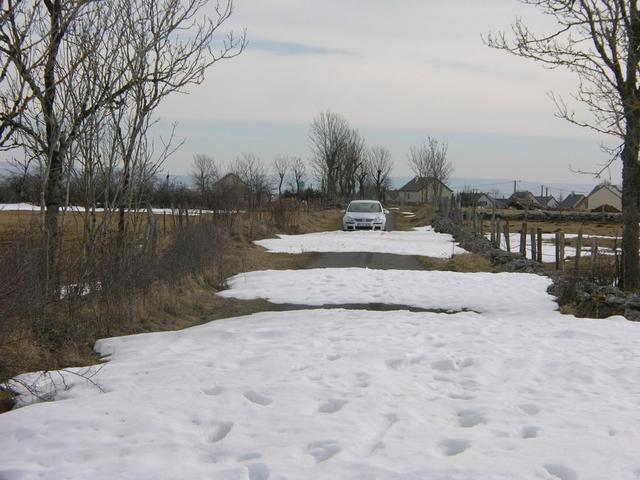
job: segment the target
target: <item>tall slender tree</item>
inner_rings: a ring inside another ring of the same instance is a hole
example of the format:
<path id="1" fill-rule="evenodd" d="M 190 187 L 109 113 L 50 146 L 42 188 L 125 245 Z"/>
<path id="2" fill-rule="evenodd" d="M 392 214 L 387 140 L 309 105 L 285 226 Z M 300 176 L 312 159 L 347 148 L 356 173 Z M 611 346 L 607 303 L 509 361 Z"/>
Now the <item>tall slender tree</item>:
<path id="1" fill-rule="evenodd" d="M 554 98 L 560 116 L 572 123 L 620 139 L 620 145 L 611 159 L 621 158 L 623 180 L 622 197 L 623 237 L 622 241 L 623 259 L 622 287 L 629 292 L 640 289 L 639 240 L 640 167 L 639 163 L 640 143 L 640 16 L 638 0 L 519 0 L 523 3 L 536 7 L 543 13 L 554 20 L 556 26 L 553 30 L 541 33 L 533 32 L 520 18 L 513 23 L 510 38 L 504 33 L 488 35 L 486 43 L 490 46 L 540 63 L 549 68 L 563 68 L 577 74 L 579 83 L 575 97 L 591 111 L 591 118 L 579 118 L 561 98 Z"/>

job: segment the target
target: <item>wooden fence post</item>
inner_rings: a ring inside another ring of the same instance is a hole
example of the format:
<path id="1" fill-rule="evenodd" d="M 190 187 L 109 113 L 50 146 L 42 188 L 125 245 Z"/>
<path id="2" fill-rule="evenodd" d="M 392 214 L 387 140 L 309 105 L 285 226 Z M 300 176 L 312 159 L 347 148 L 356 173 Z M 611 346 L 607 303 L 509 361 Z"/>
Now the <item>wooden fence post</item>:
<path id="1" fill-rule="evenodd" d="M 501 248 L 501 223 L 499 219 L 496 222 L 496 246 L 497 248 Z"/>
<path id="2" fill-rule="evenodd" d="M 542 263 L 543 261 L 543 255 L 542 234 L 542 230 L 541 228 L 537 228 L 536 232 L 537 238 L 537 256 L 538 262 Z"/>
<path id="3" fill-rule="evenodd" d="M 527 224 L 525 221 L 522 225 L 520 232 L 520 246 L 519 250 L 521 255 L 525 258 L 526 258 L 526 252 L 527 230 Z"/>
<path id="4" fill-rule="evenodd" d="M 490 222 L 490 239 L 492 246 L 496 246 L 497 240 L 496 241 L 497 230 L 497 226 L 495 220 L 492 219 Z"/>
<path id="5" fill-rule="evenodd" d="M 531 260 L 536 261 L 538 257 L 537 249 L 536 234 L 535 229 L 531 228 L 530 232 L 531 250 Z"/>
<path id="6" fill-rule="evenodd" d="M 560 239 L 561 235 L 560 232 L 556 232 L 555 235 L 555 269 L 558 270 L 560 269 L 561 260 L 560 243 Z"/>
<path id="7" fill-rule="evenodd" d="M 563 231 L 561 231 L 560 234 L 560 271 L 564 273 L 565 271 L 565 235 Z"/>
<path id="8" fill-rule="evenodd" d="M 615 267 L 617 285 L 615 286 L 619 286 L 621 281 L 620 260 L 618 253 L 618 232 L 616 232 L 616 235 L 614 239 L 614 247 Z"/>
<path id="9" fill-rule="evenodd" d="M 592 279 L 595 278 L 596 270 L 596 265 L 598 249 L 597 238 L 595 237 L 591 237 L 591 248 L 590 265 L 591 275 Z"/>
<path id="10" fill-rule="evenodd" d="M 509 254 L 511 252 L 510 235 L 510 228 L 509 221 L 507 220 L 504 226 L 504 236 L 505 240 L 506 250 Z"/>
<path id="11" fill-rule="evenodd" d="M 580 228 L 577 239 L 576 240 L 576 252 L 574 268 L 574 277 L 577 277 L 579 273 L 579 267 L 581 254 L 582 244 L 582 239 L 583 233 L 582 228 Z"/>

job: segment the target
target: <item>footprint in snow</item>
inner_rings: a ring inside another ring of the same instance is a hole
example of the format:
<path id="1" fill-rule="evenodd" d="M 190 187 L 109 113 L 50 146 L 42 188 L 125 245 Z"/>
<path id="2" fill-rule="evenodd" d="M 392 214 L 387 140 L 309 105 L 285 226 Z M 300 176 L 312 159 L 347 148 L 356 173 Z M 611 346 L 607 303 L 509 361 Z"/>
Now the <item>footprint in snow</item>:
<path id="1" fill-rule="evenodd" d="M 337 443 L 332 440 L 324 440 L 320 441 L 309 443 L 307 447 L 307 452 L 315 459 L 316 463 L 320 463 L 325 461 L 331 458 L 337 454 L 342 450 Z"/>
<path id="2" fill-rule="evenodd" d="M 327 413 L 331 414 L 339 411 L 348 403 L 347 400 L 339 399 L 329 399 L 321 404 L 318 408 L 318 413 Z"/>
<path id="3" fill-rule="evenodd" d="M 203 389 L 202 392 L 207 395 L 212 396 L 216 396 L 220 394 L 224 391 L 224 388 L 220 386 L 214 386 L 216 387 L 207 388 Z"/>
<path id="4" fill-rule="evenodd" d="M 444 359 L 436 361 L 431 363 L 431 367 L 435 370 L 442 372 L 450 372 L 455 371 L 472 366 L 473 364 L 473 359 L 466 358 L 458 362 L 453 359 Z"/>
<path id="5" fill-rule="evenodd" d="M 467 393 L 451 392 L 448 394 L 449 398 L 457 400 L 472 400 L 476 398 L 475 395 L 474 395 Z"/>
<path id="6" fill-rule="evenodd" d="M 554 479 L 565 480 L 578 480 L 578 476 L 576 472 L 572 469 L 561 464 L 545 464 L 544 468 Z"/>
<path id="7" fill-rule="evenodd" d="M 522 404 L 518 406 L 523 412 L 529 415 L 536 415 L 540 413 L 540 409 L 537 405 L 533 404 Z"/>
<path id="8" fill-rule="evenodd" d="M 537 438 L 540 428 L 535 426 L 524 426 L 522 430 L 522 438 L 525 439 Z"/>
<path id="9" fill-rule="evenodd" d="M 267 465 L 260 463 L 247 464 L 247 468 L 249 476 L 249 480 L 267 480 L 270 475 L 270 471 Z"/>
<path id="10" fill-rule="evenodd" d="M 459 439 L 447 439 L 442 441 L 439 445 L 439 449 L 442 454 L 446 456 L 454 456 L 462 453 L 470 447 L 470 443 L 468 441 Z"/>
<path id="11" fill-rule="evenodd" d="M 370 381 L 370 375 L 364 372 L 359 372 L 355 374 L 357 381 L 355 385 L 361 388 L 365 388 L 369 386 L 371 382 Z"/>
<path id="12" fill-rule="evenodd" d="M 483 413 L 477 410 L 473 409 L 466 409 L 458 412 L 458 422 L 461 427 L 466 428 L 471 428 L 476 426 L 480 424 L 486 423 Z"/>
<path id="13" fill-rule="evenodd" d="M 258 405 L 265 406 L 270 405 L 273 401 L 272 399 L 252 390 L 243 393 L 244 397 L 251 402 Z"/>
<path id="14" fill-rule="evenodd" d="M 388 367 L 393 370 L 399 370 L 405 361 L 402 359 L 390 359 L 385 362 Z"/>
<path id="15" fill-rule="evenodd" d="M 251 453 L 244 454 L 238 457 L 237 459 L 239 462 L 243 462 L 257 459 L 262 458 L 262 454 L 261 454 L 257 452 L 249 452 Z"/>
<path id="16" fill-rule="evenodd" d="M 209 443 L 216 443 L 224 439 L 230 432 L 233 426 L 233 422 L 219 422 L 216 426 L 216 430 L 213 435 L 209 436 Z"/>

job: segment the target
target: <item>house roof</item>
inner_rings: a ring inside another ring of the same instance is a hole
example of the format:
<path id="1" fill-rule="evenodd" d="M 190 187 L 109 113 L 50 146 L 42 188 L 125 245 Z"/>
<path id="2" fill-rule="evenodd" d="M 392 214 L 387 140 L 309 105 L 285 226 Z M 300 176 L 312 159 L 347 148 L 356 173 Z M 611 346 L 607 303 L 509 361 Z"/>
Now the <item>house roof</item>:
<path id="1" fill-rule="evenodd" d="M 515 192 L 508 198 L 511 200 L 529 200 L 533 199 L 536 200 L 536 198 L 531 192 L 527 191 L 518 191 L 520 192 Z"/>
<path id="2" fill-rule="evenodd" d="M 215 188 L 220 185 L 224 185 L 226 183 L 227 179 L 230 179 L 235 181 L 239 184 L 245 184 L 242 180 L 237 174 L 233 173 L 228 173 L 222 177 L 215 182 L 212 186 L 212 188 Z"/>
<path id="3" fill-rule="evenodd" d="M 586 195 L 573 193 L 569 195 L 560 203 L 560 207 L 565 208 L 576 208 L 578 204 L 586 198 L 585 196 Z"/>
<path id="4" fill-rule="evenodd" d="M 615 185 L 606 183 L 602 183 L 594 187 L 594 188 L 589 194 L 588 196 L 591 196 L 600 190 L 605 189 L 606 189 L 612 192 L 612 193 L 620 198 L 622 197 L 622 193 L 619 188 Z"/>
<path id="5" fill-rule="evenodd" d="M 546 205 L 553 200 L 555 200 L 556 199 L 552 196 L 536 196 L 535 198 L 540 204 L 545 205 Z"/>
<path id="6" fill-rule="evenodd" d="M 439 182 L 443 187 L 452 192 L 452 189 L 442 182 L 431 177 L 414 177 L 412 180 L 399 189 L 399 191 L 412 192 L 417 192 L 421 191 L 425 189 L 434 181 Z"/>
<path id="7" fill-rule="evenodd" d="M 461 195 L 464 199 L 471 202 L 475 202 L 479 200 L 482 196 L 487 196 L 487 198 L 492 198 L 490 197 L 484 193 L 480 192 L 462 192 Z"/>
<path id="8" fill-rule="evenodd" d="M 494 199 L 489 195 L 485 193 L 479 192 L 461 192 L 460 195 L 461 201 L 466 204 L 472 205 L 478 203 L 482 197 L 486 197 L 487 201 L 494 202 Z"/>

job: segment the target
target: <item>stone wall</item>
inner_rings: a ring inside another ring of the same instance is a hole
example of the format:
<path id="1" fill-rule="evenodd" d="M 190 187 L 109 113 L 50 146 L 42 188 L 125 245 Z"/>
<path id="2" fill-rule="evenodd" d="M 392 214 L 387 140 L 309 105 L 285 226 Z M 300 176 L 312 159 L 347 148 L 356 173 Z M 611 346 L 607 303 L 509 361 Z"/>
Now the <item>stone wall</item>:
<path id="1" fill-rule="evenodd" d="M 629 320 L 640 321 L 640 295 L 626 293 L 615 287 L 598 285 L 585 279 L 576 279 L 556 271 L 550 271 L 538 262 L 524 258 L 518 253 L 509 253 L 497 248 L 486 238 L 476 235 L 467 227 L 461 226 L 448 218 L 442 217 L 436 217 L 432 223 L 433 228 L 439 232 L 451 234 L 464 250 L 481 255 L 490 260 L 492 264 L 502 266 L 506 271 L 537 274 L 551 277 L 553 281 L 547 292 L 557 297 L 559 305 L 568 307 L 577 317 L 604 318 L 614 315 L 623 315 Z"/>

